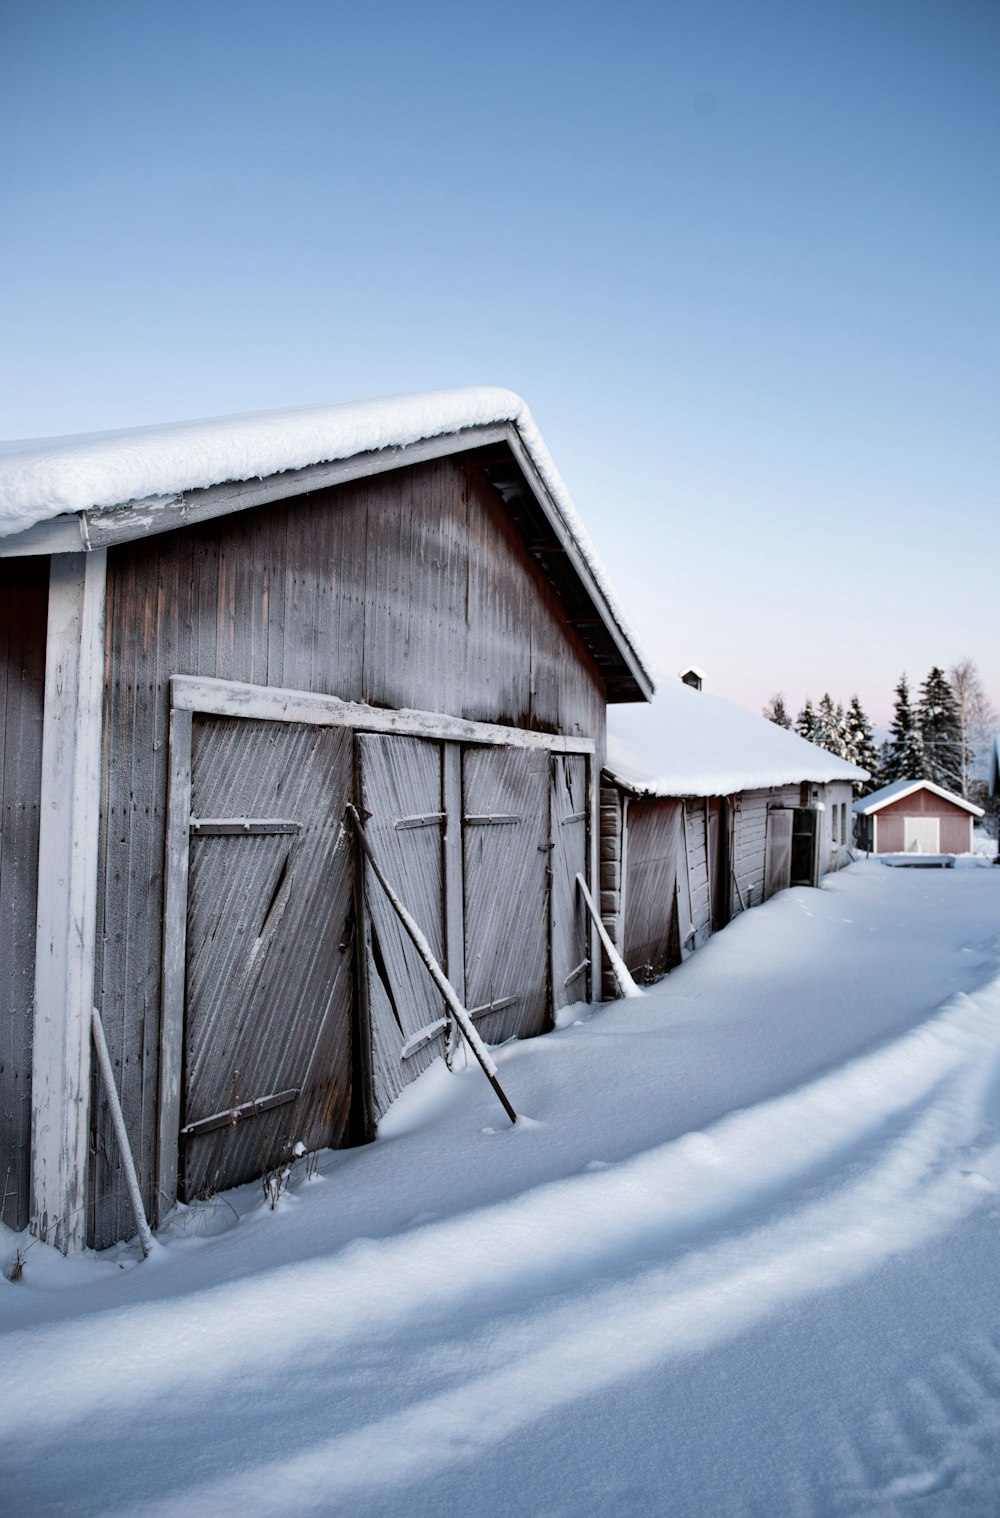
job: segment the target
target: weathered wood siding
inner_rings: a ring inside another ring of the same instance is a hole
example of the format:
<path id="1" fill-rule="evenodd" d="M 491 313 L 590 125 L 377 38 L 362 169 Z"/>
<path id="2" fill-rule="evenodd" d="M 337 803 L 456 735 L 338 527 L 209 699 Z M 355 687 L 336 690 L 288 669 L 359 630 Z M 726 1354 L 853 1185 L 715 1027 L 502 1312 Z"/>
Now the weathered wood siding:
<path id="1" fill-rule="evenodd" d="M 827 814 L 824 820 L 823 849 L 821 856 L 821 874 L 836 871 L 851 862 L 853 789 L 850 782 L 829 782 L 821 788 L 821 796 Z"/>
<path id="2" fill-rule="evenodd" d="M 678 870 L 684 868 L 683 848 L 682 801 L 651 800 L 631 800 L 628 809 L 628 843 L 623 902 L 623 957 L 631 973 L 640 981 L 651 981 L 680 962 L 680 932 L 677 896 Z"/>
<path id="3" fill-rule="evenodd" d="M 708 870 L 707 831 L 707 802 L 701 798 L 685 800 L 685 835 L 687 842 L 689 876 L 691 884 L 691 913 L 694 930 L 693 947 L 700 947 L 711 934 L 711 897 Z"/>
<path id="4" fill-rule="evenodd" d="M 493 487 L 475 466 L 448 458 L 109 550 L 107 602 L 107 673 L 97 989 L 138 1168 L 149 1206 L 154 1183 L 169 678 L 175 673 L 200 674 L 334 695 L 383 707 L 407 707 L 593 738 L 604 752 L 604 688 L 598 670 L 566 618 L 561 602 L 521 540 Z M 131 1230 L 130 1217 L 103 1098 L 95 1106 L 94 1241 L 105 1245 Z"/>
<path id="5" fill-rule="evenodd" d="M 310 1149 L 343 1142 L 351 1112 L 351 967 L 342 945 L 350 939 L 351 854 L 338 820 L 351 793 L 352 735 L 347 729 L 210 717 L 194 721 L 191 806 L 198 823 L 190 842 L 182 1123 L 195 1129 L 182 1138 L 181 1196 L 186 1200 L 243 1182 L 288 1160 L 297 1140 Z M 235 1124 L 206 1122 L 226 1110 L 275 1100 L 274 1105 Z"/>
<path id="6" fill-rule="evenodd" d="M 0 1205 L 0 1219 L 10 1227 L 20 1229 L 28 1222 L 29 1150 L 30 1146 L 32 1041 L 42 728 L 44 705 L 45 651 L 48 593 L 48 559 L 0 559 Z"/>
<path id="7" fill-rule="evenodd" d="M 585 757 L 578 755 L 552 755 L 552 770 L 550 854 L 550 939 L 552 1010 L 553 1017 L 565 1006 L 590 999 L 591 994 L 591 970 L 587 913 L 575 879 L 578 874 L 587 879 L 590 836 L 591 796 Z"/>
<path id="8" fill-rule="evenodd" d="M 604 780 L 601 785 L 600 798 L 599 880 L 600 894 L 600 911 L 603 923 L 613 943 L 620 951 L 622 938 L 621 903 L 622 853 L 624 845 L 624 814 L 627 803 L 624 794 L 616 784 Z M 603 966 L 600 994 L 607 999 L 614 999 L 618 994 L 617 982 L 609 965 Z"/>
<path id="9" fill-rule="evenodd" d="M 732 876 L 735 887 L 732 903 L 733 914 L 763 902 L 766 847 L 766 832 L 769 791 L 747 791 L 734 798 L 732 814 L 733 837 L 732 850 Z"/>

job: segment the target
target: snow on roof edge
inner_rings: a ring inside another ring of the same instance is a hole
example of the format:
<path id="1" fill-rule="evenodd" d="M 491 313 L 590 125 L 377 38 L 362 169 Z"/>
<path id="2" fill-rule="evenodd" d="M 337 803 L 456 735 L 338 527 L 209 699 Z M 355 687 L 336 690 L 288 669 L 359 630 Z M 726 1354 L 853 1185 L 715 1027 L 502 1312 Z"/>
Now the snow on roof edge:
<path id="1" fill-rule="evenodd" d="M 667 798 L 725 795 L 782 785 L 868 779 L 867 772 L 729 700 L 697 691 L 678 680 L 663 679 L 651 706 L 609 708 L 606 771 L 613 781 L 637 796 Z"/>
<path id="2" fill-rule="evenodd" d="M 0 442 L 0 538 L 63 514 L 106 509 L 226 483 L 264 477 L 491 424 L 514 424 L 523 444 L 623 638 L 652 687 L 657 671 L 618 599 L 592 541 L 525 401 L 507 388 L 479 386 L 433 391 L 360 401 L 291 408 L 89 434 Z"/>

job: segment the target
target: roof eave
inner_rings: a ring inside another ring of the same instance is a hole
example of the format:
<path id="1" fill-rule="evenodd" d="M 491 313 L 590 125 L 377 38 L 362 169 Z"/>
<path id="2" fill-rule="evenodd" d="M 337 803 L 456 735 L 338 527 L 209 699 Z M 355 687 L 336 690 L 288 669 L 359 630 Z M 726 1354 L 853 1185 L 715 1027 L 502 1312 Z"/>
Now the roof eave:
<path id="1" fill-rule="evenodd" d="M 112 547 L 282 500 L 452 455 L 474 453 L 482 460 L 498 448 L 509 450 L 527 490 L 539 508 L 551 534 L 551 541 L 528 545 L 565 602 L 566 570 L 553 570 L 551 560 L 557 553 L 583 593 L 587 615 L 569 618 L 593 656 L 604 680 L 609 703 L 649 701 L 653 693 L 653 679 L 612 609 L 605 594 L 513 422 L 503 421 L 467 427 L 402 445 L 356 453 L 345 458 L 247 480 L 226 482 L 174 494 L 130 501 L 120 505 L 54 517 L 0 540 L 0 557 L 71 553 Z"/>

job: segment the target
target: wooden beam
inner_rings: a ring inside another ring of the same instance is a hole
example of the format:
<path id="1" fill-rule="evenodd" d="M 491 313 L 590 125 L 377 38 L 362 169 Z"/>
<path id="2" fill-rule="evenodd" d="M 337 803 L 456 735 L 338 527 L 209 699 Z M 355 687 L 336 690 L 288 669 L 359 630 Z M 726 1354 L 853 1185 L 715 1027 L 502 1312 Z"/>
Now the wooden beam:
<path id="1" fill-rule="evenodd" d="M 52 557 L 50 576 L 42 756 L 34 1028 L 33 1032 L 31 1228 L 34 1233 L 67 1253 L 85 1248 L 91 1059 L 91 1028 L 94 982 L 104 663 L 106 554 L 81 552 Z"/>
<path id="2" fill-rule="evenodd" d="M 0 539 L 0 557 L 14 557 L 70 553 L 78 553 L 88 547 L 81 517 L 76 514 L 62 515 L 39 522 L 17 534 Z"/>
<path id="3" fill-rule="evenodd" d="M 458 744 L 447 743 L 442 746 L 442 794 L 446 820 L 451 818 L 451 826 L 446 825 L 444 839 L 444 884 L 445 954 L 448 977 L 463 1003 L 466 995 L 465 976 L 464 870 L 462 827 L 460 823 L 462 804 L 461 748 Z M 454 1031 L 449 1023 L 449 1054 L 454 1052 Z"/>
<path id="4" fill-rule="evenodd" d="M 593 739 L 545 733 L 458 718 L 439 713 L 387 709 L 342 701 L 338 697 L 197 676 L 175 676 L 171 682 L 171 703 L 175 709 L 216 715 L 302 723 L 320 726 L 350 726 L 362 731 L 398 734 L 495 746 L 540 748 L 562 753 L 594 753 Z"/>

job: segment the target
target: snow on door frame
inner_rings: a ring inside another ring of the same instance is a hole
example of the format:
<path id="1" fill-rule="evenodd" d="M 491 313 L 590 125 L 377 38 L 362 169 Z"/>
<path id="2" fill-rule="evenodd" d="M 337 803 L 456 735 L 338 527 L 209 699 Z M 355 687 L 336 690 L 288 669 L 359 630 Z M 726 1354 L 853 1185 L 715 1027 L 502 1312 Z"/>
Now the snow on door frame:
<path id="1" fill-rule="evenodd" d="M 345 726 L 362 732 L 398 734 L 467 744 L 543 749 L 551 754 L 584 755 L 589 772 L 588 789 L 589 834 L 586 875 L 592 891 L 597 889 L 598 864 L 599 788 L 594 782 L 594 739 L 541 733 L 435 713 L 378 709 L 326 695 L 206 677 L 175 675 L 170 682 L 169 748 L 162 967 L 161 974 L 162 1004 L 158 1130 L 157 1215 L 164 1213 L 176 1200 L 179 1134 L 181 1125 L 192 754 L 193 714 L 323 726 Z M 591 930 L 589 942 L 591 964 L 600 965 L 600 947 L 595 928 Z"/>

